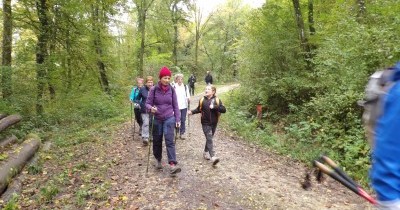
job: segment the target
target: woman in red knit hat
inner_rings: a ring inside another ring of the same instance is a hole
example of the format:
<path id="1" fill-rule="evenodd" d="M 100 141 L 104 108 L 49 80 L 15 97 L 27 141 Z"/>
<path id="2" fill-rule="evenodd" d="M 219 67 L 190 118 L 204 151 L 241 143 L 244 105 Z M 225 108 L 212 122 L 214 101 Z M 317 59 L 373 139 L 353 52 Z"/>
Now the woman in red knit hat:
<path id="1" fill-rule="evenodd" d="M 153 129 L 152 136 L 153 134 L 153 154 L 157 161 L 157 168 L 162 170 L 162 140 L 164 136 L 168 159 L 168 163 L 170 167 L 170 173 L 173 174 L 179 173 L 182 169 L 177 166 L 176 153 L 174 139 L 174 133 L 175 127 L 180 127 L 180 111 L 178 105 L 176 93 L 169 83 L 171 78 L 171 71 L 166 67 L 161 67 L 159 74 L 160 81 L 155 86 L 151 88 L 146 101 L 146 108 L 154 114 Z"/>

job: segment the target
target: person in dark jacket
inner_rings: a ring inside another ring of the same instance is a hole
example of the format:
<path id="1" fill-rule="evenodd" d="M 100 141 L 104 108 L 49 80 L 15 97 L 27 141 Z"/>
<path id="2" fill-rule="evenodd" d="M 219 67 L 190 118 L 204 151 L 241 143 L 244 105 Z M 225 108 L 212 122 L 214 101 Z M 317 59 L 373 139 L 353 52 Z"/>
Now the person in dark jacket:
<path id="1" fill-rule="evenodd" d="M 205 95 L 201 100 L 200 98 L 199 104 L 197 108 L 193 110 L 189 110 L 188 113 L 190 115 L 194 114 L 201 113 L 201 122 L 203 131 L 206 138 L 206 142 L 204 150 L 203 157 L 207 160 L 211 160 L 213 165 L 215 165 L 221 160 L 215 156 L 215 153 L 213 145 L 213 138 L 215 133 L 219 118 L 220 113 L 225 113 L 226 109 L 219 98 L 216 97 L 216 88 L 211 85 L 207 85 L 205 91 Z"/>
<path id="2" fill-rule="evenodd" d="M 195 95 L 194 94 L 195 86 L 196 78 L 194 74 L 192 73 L 188 79 L 189 91 L 191 96 Z"/>
<path id="3" fill-rule="evenodd" d="M 153 129 L 152 133 L 153 137 L 153 154 L 157 161 L 157 168 L 162 170 L 162 141 L 164 135 L 166 148 L 168 159 L 168 163 L 170 166 L 170 173 L 175 174 L 180 172 L 181 168 L 177 166 L 176 153 L 174 139 L 174 133 L 175 127 L 180 127 L 180 111 L 178 106 L 177 97 L 175 90 L 170 84 L 171 72 L 167 67 L 162 67 L 159 74 L 160 82 L 150 89 L 146 103 L 146 108 L 154 114 Z"/>
<path id="4" fill-rule="evenodd" d="M 142 140 L 144 145 L 148 145 L 149 137 L 149 130 L 150 112 L 146 107 L 146 101 L 151 87 L 153 87 L 153 77 L 151 76 L 147 76 L 145 86 L 142 87 L 139 92 L 137 99 L 137 103 L 141 104 L 140 105 L 141 115 L 143 123 L 142 126 L 142 134 L 141 132 Z"/>
<path id="5" fill-rule="evenodd" d="M 205 77 L 205 81 L 207 85 L 209 85 L 213 84 L 213 78 L 210 72 L 211 71 L 207 71 L 207 75 Z"/>

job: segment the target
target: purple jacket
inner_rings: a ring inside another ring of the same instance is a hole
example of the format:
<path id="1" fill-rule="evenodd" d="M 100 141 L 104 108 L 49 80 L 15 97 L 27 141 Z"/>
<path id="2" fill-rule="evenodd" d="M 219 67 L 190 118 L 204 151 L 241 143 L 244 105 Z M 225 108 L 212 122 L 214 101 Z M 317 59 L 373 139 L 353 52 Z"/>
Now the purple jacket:
<path id="1" fill-rule="evenodd" d="M 170 86 L 166 93 L 164 93 L 158 84 L 157 84 L 150 89 L 146 102 L 146 108 L 150 111 L 151 107 L 155 106 L 157 107 L 157 111 L 155 114 L 155 118 L 158 120 L 163 121 L 175 115 L 175 118 L 176 122 L 180 122 L 180 112 L 177 101 L 177 97 L 174 89 Z"/>

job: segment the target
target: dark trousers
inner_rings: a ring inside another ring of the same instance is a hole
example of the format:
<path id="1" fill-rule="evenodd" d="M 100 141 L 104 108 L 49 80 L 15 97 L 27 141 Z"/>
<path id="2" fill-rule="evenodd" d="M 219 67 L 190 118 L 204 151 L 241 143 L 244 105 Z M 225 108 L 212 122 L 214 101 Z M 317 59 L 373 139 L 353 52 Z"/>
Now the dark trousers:
<path id="1" fill-rule="evenodd" d="M 166 148 L 168 159 L 168 163 L 172 163 L 177 164 L 176 157 L 175 145 L 174 140 L 175 121 L 175 117 L 171 117 L 163 121 L 158 120 L 154 118 L 153 133 L 152 131 L 153 139 L 153 154 L 155 158 L 159 161 L 161 161 L 162 157 L 162 144 L 163 136 L 164 136 Z"/>
<path id="2" fill-rule="evenodd" d="M 143 122 L 141 115 L 141 113 L 140 109 L 134 109 L 134 113 L 136 122 L 140 125 L 138 126 L 142 126 Z"/>
<path id="3" fill-rule="evenodd" d="M 194 94 L 194 92 L 195 88 L 194 85 L 192 86 L 190 86 L 189 91 L 191 96 L 195 95 Z"/>
<path id="4" fill-rule="evenodd" d="M 215 133 L 217 125 L 202 125 L 202 127 L 204 134 L 206 138 L 206 142 L 204 152 L 209 152 L 209 153 L 212 158 L 215 154 L 215 152 L 213 146 L 213 137 Z"/>
<path id="5" fill-rule="evenodd" d="M 180 133 L 181 135 L 185 133 L 186 131 L 186 122 L 187 108 L 183 109 L 180 109 L 181 116 L 181 120 Z"/>

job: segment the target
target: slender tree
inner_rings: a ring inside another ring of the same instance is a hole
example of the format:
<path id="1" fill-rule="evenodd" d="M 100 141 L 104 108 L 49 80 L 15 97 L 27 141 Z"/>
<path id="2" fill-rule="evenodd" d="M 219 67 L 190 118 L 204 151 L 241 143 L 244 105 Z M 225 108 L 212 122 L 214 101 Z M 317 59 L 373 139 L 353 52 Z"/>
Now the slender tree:
<path id="1" fill-rule="evenodd" d="M 12 59 L 11 54 L 12 56 L 12 15 L 11 0 L 3 0 L 3 16 L 4 14 L 3 23 L 3 27 L 2 56 L 2 77 L 1 79 L 2 83 L 1 87 L 2 89 L 3 99 L 8 99 L 11 97 L 12 93 L 12 66 L 11 68 Z"/>
<path id="2" fill-rule="evenodd" d="M 179 0 L 175 0 L 172 2 L 171 11 L 170 9 L 171 13 L 172 21 L 174 29 L 173 42 L 173 50 L 172 57 L 174 65 L 176 66 L 178 65 L 177 54 L 177 48 L 179 35 L 178 32 L 178 22 L 180 18 L 178 12 L 178 6 Z"/>
<path id="3" fill-rule="evenodd" d="M 138 50 L 137 57 L 137 67 L 138 75 L 143 75 L 144 57 L 145 50 L 146 32 L 146 23 L 147 15 L 148 11 L 152 4 L 153 4 L 154 0 L 134 0 L 134 2 L 136 6 L 138 18 L 138 32 L 140 35 L 140 46 Z"/>
<path id="4" fill-rule="evenodd" d="M 169 9 L 171 20 L 173 27 L 172 50 L 172 59 L 174 66 L 178 66 L 178 54 L 179 34 L 179 25 L 183 23 L 184 23 L 186 16 L 185 7 L 189 6 L 189 1 L 187 0 L 168 0 L 170 1 L 165 1 Z"/>
<path id="5" fill-rule="evenodd" d="M 310 71 L 312 67 L 311 59 L 312 57 L 311 51 L 311 48 L 309 44 L 307 34 L 305 31 L 304 21 L 303 18 L 300 6 L 300 4 L 299 0 L 292 0 L 293 4 L 296 22 L 298 29 L 301 45 L 305 55 L 305 60 L 307 64 L 307 67 Z"/>
<path id="6" fill-rule="evenodd" d="M 194 15 L 195 33 L 195 53 L 194 64 L 195 70 L 197 73 L 198 67 L 199 47 L 199 43 L 201 38 L 204 34 L 206 32 L 207 26 L 210 20 L 213 15 L 213 13 L 212 13 L 208 16 L 204 22 L 203 21 L 203 14 L 200 8 L 197 4 L 194 3 L 192 6 L 192 11 Z"/>
<path id="7" fill-rule="evenodd" d="M 310 35 L 314 35 L 316 32 L 316 30 L 314 26 L 314 5 L 313 0 L 308 0 L 308 21 L 309 25 Z"/>
<path id="8" fill-rule="evenodd" d="M 47 48 L 49 35 L 49 22 L 47 2 L 46 0 L 36 0 L 36 5 L 37 13 L 39 20 L 39 31 L 37 35 L 36 54 L 36 61 L 37 67 L 36 69 L 37 87 L 36 113 L 39 115 L 43 114 L 43 104 L 42 100 L 43 100 L 44 89 L 46 82 L 46 67 L 45 62 L 48 56 Z"/>
<path id="9" fill-rule="evenodd" d="M 95 51 L 97 56 L 96 61 L 100 77 L 99 79 L 101 87 L 102 87 L 103 91 L 109 94 L 110 94 L 109 82 L 108 77 L 106 71 L 106 66 L 103 60 L 104 54 L 103 50 L 104 46 L 103 46 L 101 34 L 102 32 L 102 27 L 104 23 L 102 19 L 103 15 L 103 11 L 100 8 L 99 2 L 97 2 L 92 5 L 92 16 L 93 20 L 92 25 L 93 29 L 94 41 L 93 39 Z"/>

